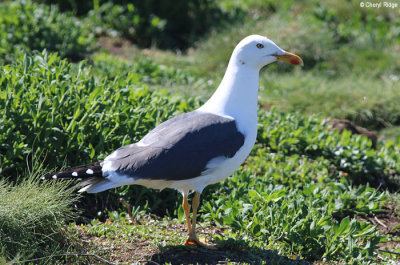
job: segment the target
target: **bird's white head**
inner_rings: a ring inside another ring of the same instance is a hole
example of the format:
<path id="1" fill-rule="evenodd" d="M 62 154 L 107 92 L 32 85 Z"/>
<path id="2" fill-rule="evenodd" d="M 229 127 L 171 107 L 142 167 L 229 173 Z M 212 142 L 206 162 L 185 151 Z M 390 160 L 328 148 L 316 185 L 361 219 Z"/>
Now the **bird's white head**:
<path id="1" fill-rule="evenodd" d="M 236 47 L 233 52 L 224 76 L 217 90 L 213 95 L 199 110 L 213 113 L 224 116 L 229 116 L 235 118 L 238 122 L 240 129 L 241 130 L 253 136 L 255 141 L 257 127 L 257 107 L 259 80 L 259 70 L 263 67 L 275 61 L 284 61 L 296 65 L 303 65 L 302 59 L 296 55 L 285 51 L 279 47 L 272 41 L 265 37 L 258 35 L 250 35 L 242 40 Z"/>
<path id="2" fill-rule="evenodd" d="M 288 62 L 295 65 L 303 65 L 302 59 L 298 56 L 292 53 L 287 52 L 277 46 L 274 42 L 267 38 L 263 36 L 257 35 L 251 35 L 241 40 L 234 50 L 231 58 L 234 60 L 234 64 L 239 65 L 254 67 L 260 70 L 264 66 L 276 61 L 283 61 Z"/>

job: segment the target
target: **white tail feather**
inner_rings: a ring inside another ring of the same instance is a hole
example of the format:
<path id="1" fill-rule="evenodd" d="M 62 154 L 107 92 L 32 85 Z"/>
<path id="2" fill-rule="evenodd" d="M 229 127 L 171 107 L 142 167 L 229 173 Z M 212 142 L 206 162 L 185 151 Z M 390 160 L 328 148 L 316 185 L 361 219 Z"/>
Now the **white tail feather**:
<path id="1" fill-rule="evenodd" d="M 79 192 L 96 193 L 98 193 L 112 188 L 120 186 L 116 183 L 114 183 L 108 180 L 102 180 L 98 182 L 93 184 L 88 185 L 79 190 Z"/>

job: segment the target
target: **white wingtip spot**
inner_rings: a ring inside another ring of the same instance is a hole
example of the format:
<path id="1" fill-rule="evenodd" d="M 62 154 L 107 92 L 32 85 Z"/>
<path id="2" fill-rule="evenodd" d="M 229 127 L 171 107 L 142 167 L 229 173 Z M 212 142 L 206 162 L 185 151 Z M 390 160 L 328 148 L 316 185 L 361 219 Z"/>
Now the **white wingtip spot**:
<path id="1" fill-rule="evenodd" d="M 57 179 L 57 175 L 53 175 L 52 177 L 53 179 Z"/>
<path id="2" fill-rule="evenodd" d="M 93 174 L 94 173 L 92 169 L 87 169 L 86 173 L 89 174 Z"/>
<path id="3" fill-rule="evenodd" d="M 77 172 L 74 172 L 73 171 L 72 176 L 77 177 L 78 175 L 78 173 Z"/>
<path id="4" fill-rule="evenodd" d="M 43 180 L 47 179 L 43 176 L 43 177 L 40 178 Z"/>

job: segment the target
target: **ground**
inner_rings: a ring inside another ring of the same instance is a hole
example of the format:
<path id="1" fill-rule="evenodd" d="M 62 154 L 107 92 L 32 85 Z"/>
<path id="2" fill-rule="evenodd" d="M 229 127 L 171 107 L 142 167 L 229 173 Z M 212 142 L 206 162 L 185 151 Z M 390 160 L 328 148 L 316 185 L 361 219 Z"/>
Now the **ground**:
<path id="1" fill-rule="evenodd" d="M 293 260 L 289 259 L 273 250 L 250 247 L 245 241 L 224 236 L 229 233 L 230 228 L 218 228 L 209 223 L 200 223 L 197 231 L 201 238 L 216 238 L 219 236 L 224 239 L 217 240 L 218 249 L 212 250 L 194 246 L 185 246 L 184 243 L 187 236 L 186 225 L 180 222 L 176 219 L 170 220 L 151 217 L 141 222 L 146 224 L 133 224 L 125 219 L 114 221 L 108 220 L 104 223 L 97 222 L 87 226 L 71 226 L 69 232 L 75 235 L 78 239 L 80 251 L 93 254 L 104 259 L 113 264 L 129 264 L 134 263 L 147 264 L 252 264 L 266 262 L 276 264 L 311 264 L 303 260 L 296 256 L 292 256 Z M 95 257 L 90 257 L 94 261 L 98 261 Z"/>
<path id="2" fill-rule="evenodd" d="M 388 255 L 391 255 L 395 260 L 400 261 L 400 221 L 398 213 L 398 210 L 395 205 L 389 203 L 384 209 L 385 211 L 376 215 L 363 218 L 359 217 L 359 219 L 363 220 L 367 220 L 378 227 L 380 233 L 387 236 L 385 242 L 379 243 L 379 251 Z"/>
<path id="3" fill-rule="evenodd" d="M 187 235 L 186 224 L 181 220 L 157 217 L 153 215 L 147 215 L 135 223 L 122 215 L 113 221 L 109 219 L 105 222 L 94 221 L 87 225 L 71 225 L 69 231 L 79 243 L 77 252 L 84 253 L 90 253 L 102 258 L 112 264 L 129 264 L 133 263 L 146 264 L 259 264 L 263 262 L 267 264 L 331 264 L 320 261 L 307 261 L 295 255 L 290 259 L 278 253 L 272 249 L 265 249 L 249 246 L 248 241 L 232 238 L 230 227 L 217 227 L 211 223 L 200 223 L 197 230 L 200 237 L 207 240 L 211 239 L 219 246 L 217 250 L 211 250 L 194 246 L 184 246 Z M 367 220 L 377 226 L 382 234 L 388 234 L 386 242 L 380 243 L 379 260 L 389 257 L 393 260 L 400 261 L 400 255 L 391 253 L 400 251 L 400 222 L 394 205 L 388 205 L 383 212 L 374 216 L 368 216 L 360 219 Z M 93 257 L 89 257 L 91 262 L 99 261 Z"/>

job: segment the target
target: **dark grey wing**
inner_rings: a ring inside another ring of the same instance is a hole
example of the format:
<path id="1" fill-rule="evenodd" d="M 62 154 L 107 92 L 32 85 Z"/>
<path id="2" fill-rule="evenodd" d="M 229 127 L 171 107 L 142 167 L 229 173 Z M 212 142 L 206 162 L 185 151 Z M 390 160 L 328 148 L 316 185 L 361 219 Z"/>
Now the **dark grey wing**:
<path id="1" fill-rule="evenodd" d="M 236 153 L 244 144 L 244 136 L 238 129 L 234 119 L 197 111 L 193 111 L 173 118 L 159 125 L 145 136 L 139 143 L 125 146 L 118 149 L 112 154 L 104 160 L 103 164 L 108 163 L 107 168 L 111 168 L 115 172 L 122 175 L 145 179 L 182 180 L 196 177 L 200 175 L 206 168 L 207 163 L 214 158 L 219 157 L 225 157 L 229 158 L 233 157 Z M 110 172 L 105 171 L 103 176 L 107 177 Z"/>

